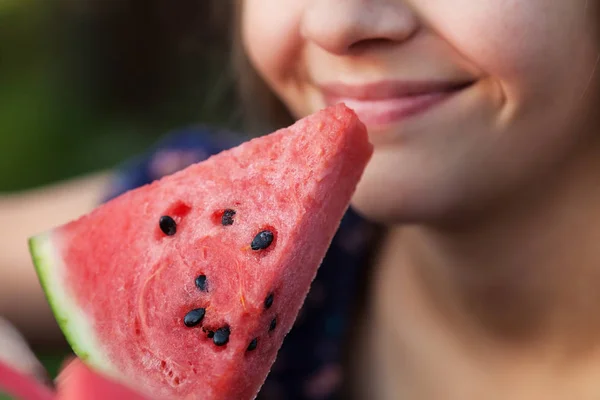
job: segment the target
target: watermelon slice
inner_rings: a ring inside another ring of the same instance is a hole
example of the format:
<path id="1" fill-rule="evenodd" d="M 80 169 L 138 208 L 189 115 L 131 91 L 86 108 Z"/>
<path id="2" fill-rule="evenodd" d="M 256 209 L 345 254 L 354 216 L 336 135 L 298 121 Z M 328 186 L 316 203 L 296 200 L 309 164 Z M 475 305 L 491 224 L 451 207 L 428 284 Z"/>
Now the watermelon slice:
<path id="1" fill-rule="evenodd" d="M 31 376 L 24 373 L 16 369 L 1 361 L 0 362 L 0 399 L 4 398 L 2 394 L 12 396 L 11 398 L 15 398 L 21 400 L 54 400 L 54 394 L 51 390 L 40 383 Z"/>
<path id="2" fill-rule="evenodd" d="M 89 368 L 77 358 L 68 363 L 59 375 L 56 381 L 57 391 L 56 400 L 147 400 L 146 398 L 125 386 L 98 373 Z"/>
<path id="3" fill-rule="evenodd" d="M 286 334 L 290 330 L 372 152 L 365 127 L 351 110 L 340 104 L 300 120 L 290 127 L 240 145 L 153 183 L 126 193 L 79 219 L 30 239 L 30 248 L 40 280 L 57 319 L 73 349 L 88 365 L 152 398 L 185 399 L 251 399 L 255 397 L 270 370 Z"/>
<path id="4" fill-rule="evenodd" d="M 4 363 L 0 362 L 0 399 L 17 400 L 84 400 L 147 400 L 145 397 L 123 385 L 92 370 L 78 359 L 74 359 L 67 363 L 65 368 L 61 371 L 56 381 L 57 387 L 56 393 L 31 376 Z"/>

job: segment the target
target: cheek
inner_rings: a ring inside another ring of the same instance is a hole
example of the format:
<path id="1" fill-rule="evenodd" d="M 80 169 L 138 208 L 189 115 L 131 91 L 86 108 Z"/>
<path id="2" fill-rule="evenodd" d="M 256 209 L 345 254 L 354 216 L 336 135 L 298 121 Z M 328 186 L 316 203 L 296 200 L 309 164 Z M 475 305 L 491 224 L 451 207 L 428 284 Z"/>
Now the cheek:
<path id="1" fill-rule="evenodd" d="M 301 51 L 301 42 L 298 28 L 301 17 L 303 0 L 245 0 L 243 4 L 242 19 L 242 42 L 250 62 L 257 72 L 280 97 L 285 97 L 287 85 L 298 69 Z"/>
<path id="2" fill-rule="evenodd" d="M 471 60 L 485 70 L 502 70 L 506 67 L 515 67 L 515 60 L 523 56 L 531 57 L 531 47 L 541 45 L 538 43 L 529 43 L 533 36 L 543 37 L 543 23 L 532 27 L 530 13 L 535 12 L 521 2 L 513 0 L 507 0 L 499 2 L 484 1 L 456 0 L 451 2 L 446 0 L 424 0 L 420 3 L 420 9 L 428 23 L 459 52 L 465 57 Z"/>
<path id="3" fill-rule="evenodd" d="M 593 33 L 595 18 L 590 6 L 586 10 L 587 0 L 528 0 L 481 1 L 463 0 L 419 0 L 419 7 L 425 19 L 464 57 L 502 85 L 507 97 L 516 103 L 525 103 L 533 97 L 542 98 L 552 93 L 581 93 L 591 73 L 591 67 L 597 55 L 598 45 Z M 523 104 L 519 104 L 519 111 L 523 110 Z"/>

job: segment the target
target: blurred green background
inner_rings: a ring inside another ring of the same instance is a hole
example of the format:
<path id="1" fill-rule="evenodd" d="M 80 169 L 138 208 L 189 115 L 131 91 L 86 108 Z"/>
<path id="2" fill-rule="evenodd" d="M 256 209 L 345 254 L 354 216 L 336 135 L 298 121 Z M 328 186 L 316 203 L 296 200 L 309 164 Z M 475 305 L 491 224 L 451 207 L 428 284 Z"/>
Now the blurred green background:
<path id="1" fill-rule="evenodd" d="M 169 130 L 200 122 L 238 129 L 239 120 L 227 62 L 229 53 L 226 22 L 221 18 L 228 15 L 227 1 L 181 0 L 174 2 L 162 0 L 0 0 L 0 194 L 24 189 L 110 167 L 142 151 Z M 65 355 L 65 349 L 42 349 L 38 354 L 53 376 Z"/>
<path id="2" fill-rule="evenodd" d="M 203 0 L 184 0 L 172 3 L 166 0 L 0 0 L 0 172 L 0 192 L 26 188 L 110 166 L 146 148 L 159 136 L 171 129 L 200 121 L 229 127 L 237 124 L 231 93 L 226 61 L 228 51 L 226 37 L 217 33 L 224 22 L 217 18 L 227 2 L 214 2 Z"/>

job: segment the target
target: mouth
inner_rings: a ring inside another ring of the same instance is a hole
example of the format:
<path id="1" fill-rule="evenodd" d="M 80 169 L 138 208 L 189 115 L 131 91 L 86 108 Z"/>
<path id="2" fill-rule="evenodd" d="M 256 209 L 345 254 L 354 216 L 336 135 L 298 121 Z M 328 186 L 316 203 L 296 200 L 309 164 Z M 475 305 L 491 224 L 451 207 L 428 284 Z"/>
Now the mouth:
<path id="1" fill-rule="evenodd" d="M 319 85 L 322 95 L 327 106 L 342 102 L 354 110 L 362 121 L 370 128 L 381 128 L 401 121 L 424 112 L 470 86 L 475 82 L 471 81 L 451 82 L 439 82 L 434 81 L 426 82 L 381 81 L 365 85 L 348 85 L 337 83 Z"/>

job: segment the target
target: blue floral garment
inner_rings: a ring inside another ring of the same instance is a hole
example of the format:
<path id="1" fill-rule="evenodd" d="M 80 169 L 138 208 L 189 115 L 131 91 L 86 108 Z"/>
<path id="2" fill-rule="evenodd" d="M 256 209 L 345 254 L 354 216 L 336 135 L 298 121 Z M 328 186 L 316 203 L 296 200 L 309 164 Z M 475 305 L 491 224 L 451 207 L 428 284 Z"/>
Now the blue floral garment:
<path id="1" fill-rule="evenodd" d="M 366 264 L 366 257 L 369 243 L 374 231 L 373 227 L 350 209 L 346 214 L 316 277 L 306 301 L 293 328 L 286 338 L 273 368 L 259 395 L 259 400 L 331 400 L 340 398 L 340 389 L 344 380 L 342 364 L 343 344 L 353 319 L 353 305 L 359 289 L 361 270 Z M 125 163 L 116 171 L 107 199 L 117 196 L 126 191 L 151 182 L 235 145 L 239 144 L 240 139 L 233 139 L 229 132 L 217 131 L 201 125 L 169 134 L 147 153 Z"/>

